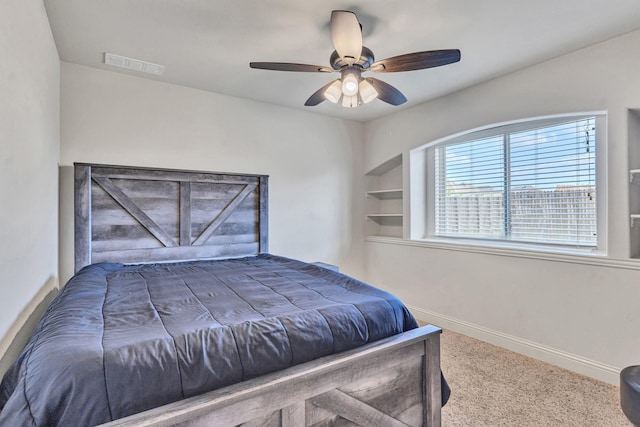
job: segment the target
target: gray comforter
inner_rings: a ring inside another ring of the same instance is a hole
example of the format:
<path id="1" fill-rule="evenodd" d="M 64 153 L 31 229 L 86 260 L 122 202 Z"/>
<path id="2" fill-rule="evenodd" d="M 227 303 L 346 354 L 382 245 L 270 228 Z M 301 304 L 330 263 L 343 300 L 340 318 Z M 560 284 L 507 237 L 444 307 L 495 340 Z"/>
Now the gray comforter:
<path id="1" fill-rule="evenodd" d="M 3 379 L 0 389 L 0 425 L 43 425 L 86 426 L 102 423 L 373 341 L 414 328 L 418 325 L 409 312 L 394 296 L 339 273 L 297 261 L 269 255 L 238 259 L 145 265 L 98 264 L 86 267 L 74 276 L 51 304 L 22 354 Z"/>

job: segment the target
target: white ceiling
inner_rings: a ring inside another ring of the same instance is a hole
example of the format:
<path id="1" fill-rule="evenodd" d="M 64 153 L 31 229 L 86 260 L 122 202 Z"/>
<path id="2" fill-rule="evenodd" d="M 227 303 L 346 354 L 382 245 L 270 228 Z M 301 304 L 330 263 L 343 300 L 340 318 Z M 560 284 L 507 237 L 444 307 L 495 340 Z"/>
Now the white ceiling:
<path id="1" fill-rule="evenodd" d="M 130 74 L 208 91 L 354 120 L 367 121 L 613 37 L 640 28 L 640 0 L 362 0 L 358 1 L 246 0 L 44 0 L 61 61 Z M 249 61 L 293 62 L 327 66 L 332 49 L 329 27 L 330 12 L 334 9 L 355 11 L 363 27 L 364 45 L 372 49 L 377 60 L 410 52 L 437 49 L 461 49 L 462 62 L 437 68 L 399 73 L 378 73 L 376 77 L 393 85 L 405 94 L 409 101 L 398 108 L 377 100 L 351 110 L 325 101 L 316 107 L 303 107 L 305 100 L 321 86 L 336 78 L 338 74 L 281 72 L 249 69 Z M 164 74 L 159 77 L 114 68 L 103 63 L 105 51 L 166 66 Z"/>

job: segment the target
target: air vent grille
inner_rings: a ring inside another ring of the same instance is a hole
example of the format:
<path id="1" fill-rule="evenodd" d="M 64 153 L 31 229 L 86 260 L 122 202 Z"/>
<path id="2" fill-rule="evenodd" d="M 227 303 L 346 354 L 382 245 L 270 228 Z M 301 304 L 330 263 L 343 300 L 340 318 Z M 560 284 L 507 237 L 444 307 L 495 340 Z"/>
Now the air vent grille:
<path id="1" fill-rule="evenodd" d="M 139 72 L 149 73 L 155 75 L 161 75 L 164 70 L 164 66 L 136 59 L 113 54 L 109 53 L 105 53 L 104 63 L 108 65 L 119 67 Z"/>

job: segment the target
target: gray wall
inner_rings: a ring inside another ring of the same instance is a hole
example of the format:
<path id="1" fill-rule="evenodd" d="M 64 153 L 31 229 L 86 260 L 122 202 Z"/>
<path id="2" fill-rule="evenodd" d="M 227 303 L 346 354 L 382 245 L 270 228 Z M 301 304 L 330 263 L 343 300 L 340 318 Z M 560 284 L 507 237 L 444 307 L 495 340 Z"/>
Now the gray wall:
<path id="1" fill-rule="evenodd" d="M 25 323 L 32 325 L 41 312 L 37 307 L 57 285 L 58 257 L 58 175 L 57 164 L 59 152 L 59 60 L 42 0 L 3 0 L 0 4 L 0 107 L 0 248 L 0 335 L 0 355 L 5 354 L 11 343 Z M 0 361 L 0 371 L 5 369 Z"/>
<path id="2" fill-rule="evenodd" d="M 634 54 L 640 45 L 640 31 L 584 49 L 366 124 L 365 169 L 370 168 L 402 152 L 407 160 L 410 149 L 449 135 L 476 127 L 518 119 L 564 113 L 608 110 L 608 150 L 598 153 L 605 156 L 608 170 L 603 178 L 607 180 L 608 254 L 604 259 L 575 258 L 558 256 L 543 257 L 519 251 L 497 253 L 487 250 L 468 251 L 461 248 L 406 242 L 368 242 L 366 252 L 367 277 L 375 284 L 393 291 L 412 305 L 418 315 L 426 320 L 482 338 L 614 383 L 619 368 L 638 363 L 640 352 L 640 310 L 640 260 L 629 259 L 629 208 L 628 144 L 640 145 L 638 140 L 628 141 L 628 109 L 640 107 L 639 56 Z M 406 180 L 416 171 L 404 171 Z"/>
<path id="3" fill-rule="evenodd" d="M 262 174 L 270 175 L 270 252 L 309 261 L 321 261 L 340 265 L 343 270 L 357 276 L 364 275 L 362 260 L 363 233 L 360 220 L 363 216 L 362 140 L 363 124 L 226 96 L 63 62 L 61 69 L 61 165 L 66 168 L 76 162 L 82 162 Z M 61 278 L 65 281 L 73 269 L 72 193 L 71 174 L 63 170 L 61 186 Z"/>

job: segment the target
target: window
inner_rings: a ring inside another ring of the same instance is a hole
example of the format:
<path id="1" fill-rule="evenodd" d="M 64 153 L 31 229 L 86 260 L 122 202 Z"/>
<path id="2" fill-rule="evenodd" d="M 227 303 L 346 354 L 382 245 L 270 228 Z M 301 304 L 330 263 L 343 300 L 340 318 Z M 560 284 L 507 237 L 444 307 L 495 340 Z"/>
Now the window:
<path id="1" fill-rule="evenodd" d="M 603 115 L 588 115 L 521 122 L 472 132 L 427 145 L 426 152 L 427 186 L 426 237 L 488 240 L 552 246 L 566 246 L 588 249 L 598 249 L 598 186 L 596 180 L 598 139 L 604 122 Z"/>

